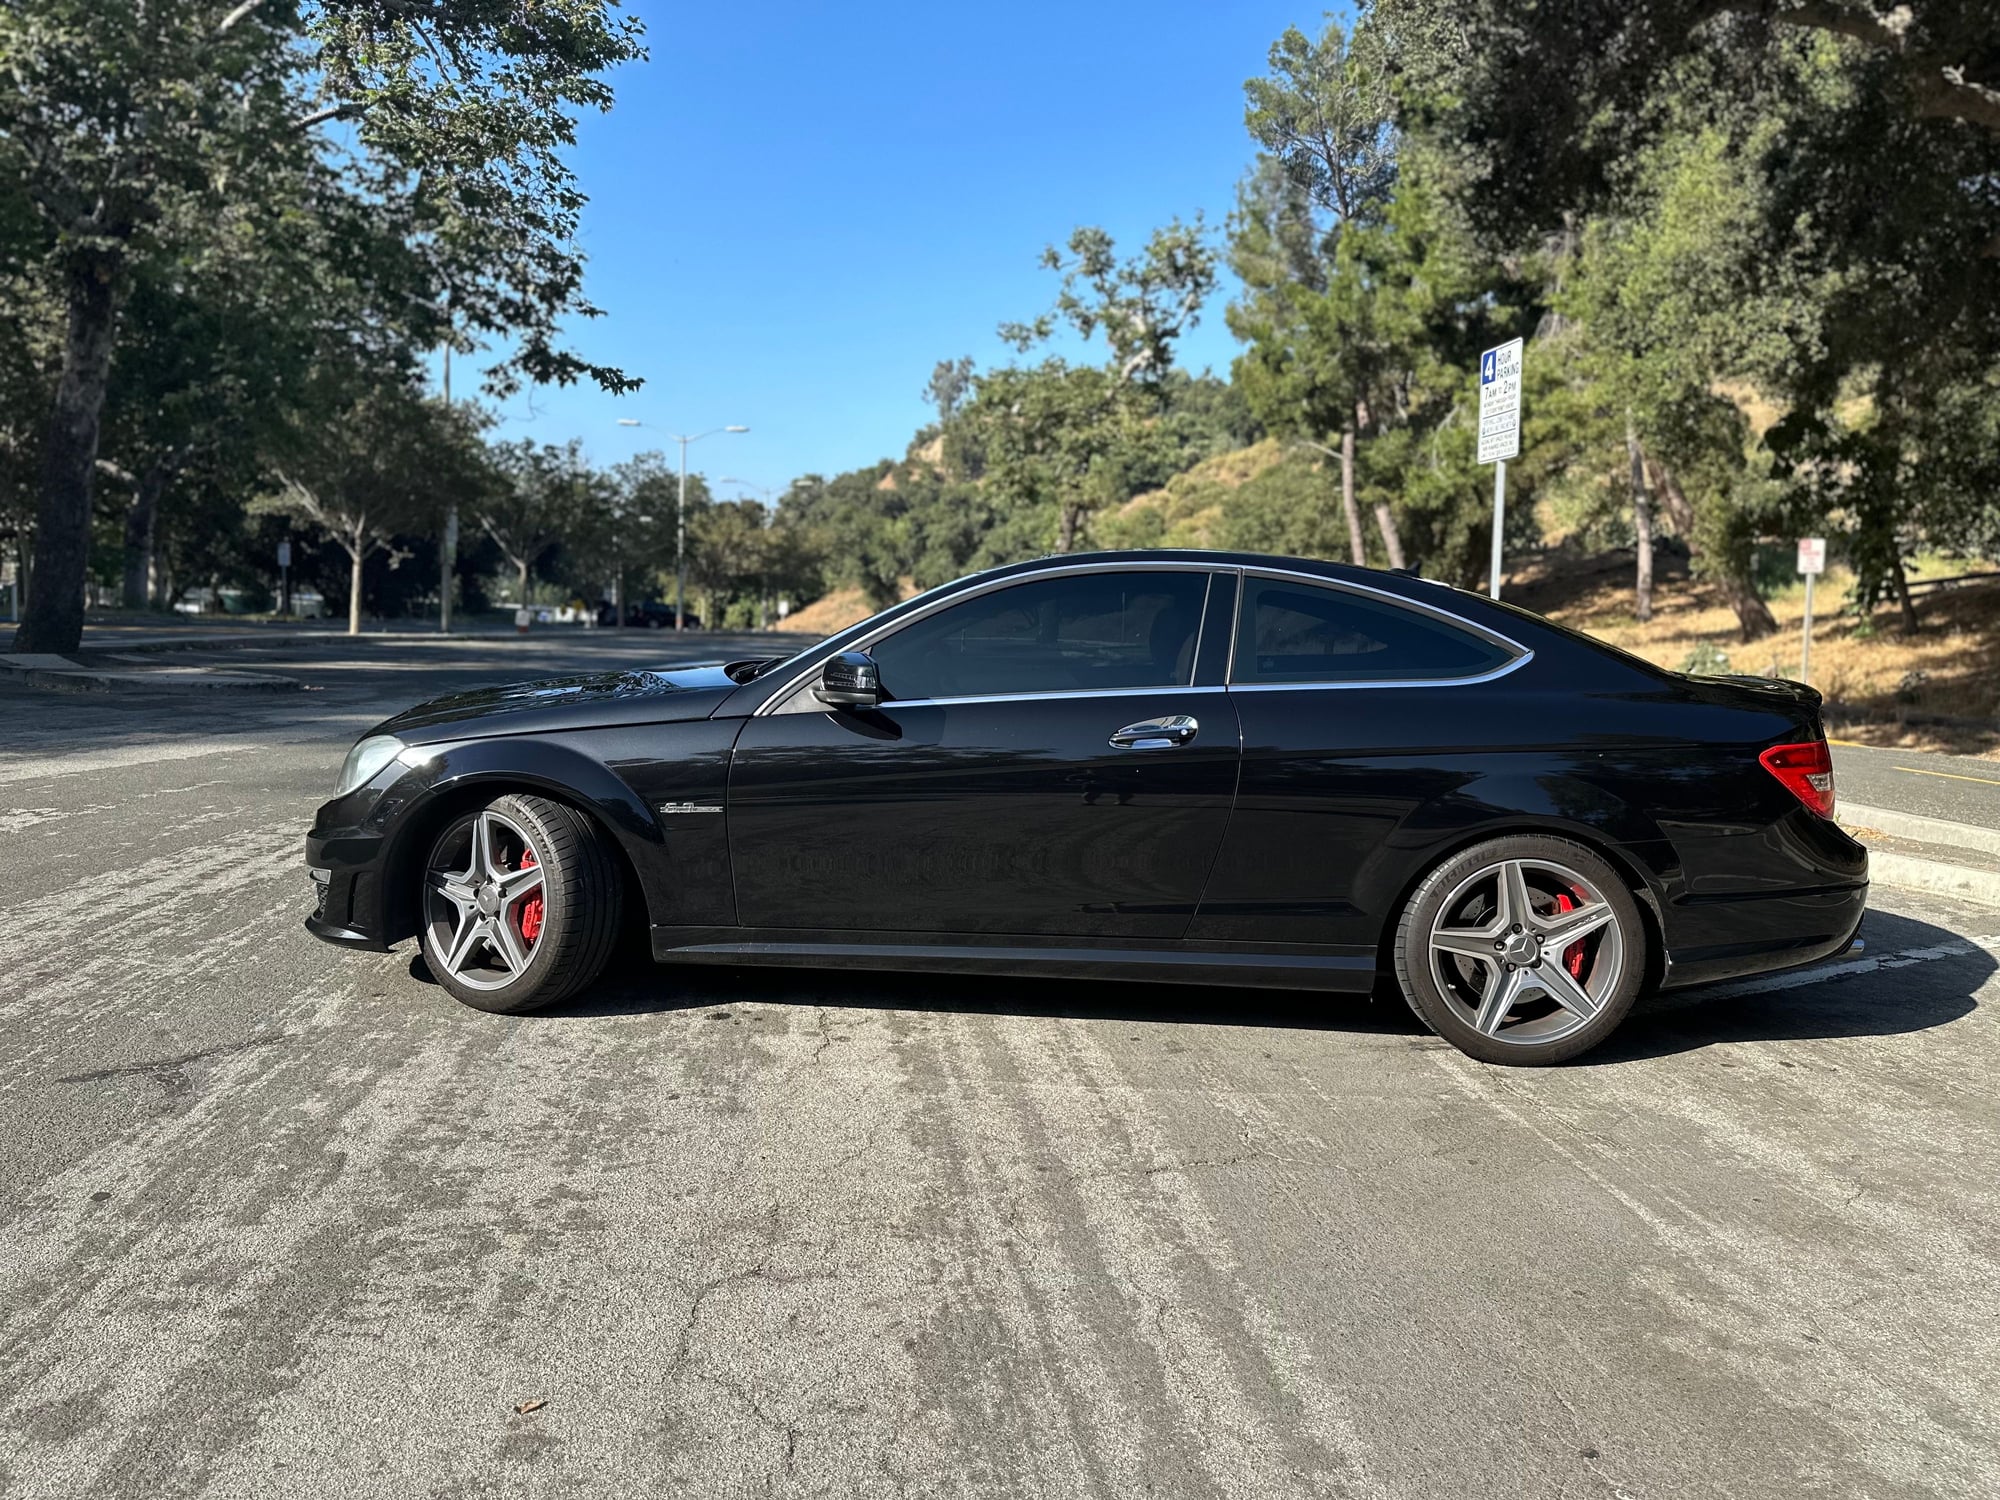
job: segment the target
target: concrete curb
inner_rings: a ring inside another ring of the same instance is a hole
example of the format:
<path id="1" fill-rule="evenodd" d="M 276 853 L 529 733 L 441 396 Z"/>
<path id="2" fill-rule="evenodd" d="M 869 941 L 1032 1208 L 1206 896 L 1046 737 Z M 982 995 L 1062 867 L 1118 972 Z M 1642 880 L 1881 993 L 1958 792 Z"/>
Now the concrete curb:
<path id="1" fill-rule="evenodd" d="M 256 674 L 192 667 L 118 671 L 64 664 L 41 663 L 38 658 L 8 660 L 0 655 L 0 680 L 46 691 L 76 694 L 96 693 L 241 694 L 303 691 L 305 685 L 297 679 L 273 674 Z"/>
<path id="2" fill-rule="evenodd" d="M 1951 848 L 1974 849 L 2000 856 L 2000 829 L 1986 827 L 1848 802 L 1842 799 L 1836 812 L 1841 822 L 1873 829 L 1890 836 Z"/>
<path id="3" fill-rule="evenodd" d="M 514 632 L 455 632 L 450 637 L 431 632 L 367 632 L 351 637 L 344 631 L 291 631 L 270 634 L 238 633 L 208 637 L 196 635 L 132 641 L 86 637 L 82 650 L 99 652 L 164 653 L 187 651 L 227 650 L 370 641 L 445 641 L 512 638 Z"/>
<path id="4" fill-rule="evenodd" d="M 1948 896 L 2000 908 L 2000 874 L 1902 854 L 1871 850 L 1869 861 L 1870 879 L 1876 883 Z"/>

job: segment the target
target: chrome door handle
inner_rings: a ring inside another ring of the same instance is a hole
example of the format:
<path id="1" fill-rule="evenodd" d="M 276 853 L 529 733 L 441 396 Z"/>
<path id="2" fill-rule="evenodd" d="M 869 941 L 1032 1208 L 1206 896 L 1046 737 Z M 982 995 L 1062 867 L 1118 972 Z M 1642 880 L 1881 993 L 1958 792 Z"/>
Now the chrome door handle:
<path id="1" fill-rule="evenodd" d="M 1115 748 L 1149 750 L 1181 747 L 1193 742 L 1199 730 L 1198 721 L 1189 714 L 1168 716 L 1127 726 L 1110 735 L 1109 744 Z"/>

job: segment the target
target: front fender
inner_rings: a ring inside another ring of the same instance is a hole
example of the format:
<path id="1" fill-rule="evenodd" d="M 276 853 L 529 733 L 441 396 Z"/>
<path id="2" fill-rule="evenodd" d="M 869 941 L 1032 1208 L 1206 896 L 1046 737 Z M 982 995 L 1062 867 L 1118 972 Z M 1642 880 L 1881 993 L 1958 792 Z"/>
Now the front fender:
<path id="1" fill-rule="evenodd" d="M 734 925 L 735 913 L 722 804 L 734 723 L 702 720 L 672 724 L 483 739 L 426 747 L 426 757 L 385 790 L 369 821 L 384 837 L 381 929 L 392 942 L 415 932 L 415 902 L 398 903 L 396 893 L 414 891 L 418 870 L 438 832 L 465 808 L 507 789 L 538 794 L 571 804 L 595 817 L 610 834 L 631 869 L 651 923 Z M 715 806 L 712 818 L 678 820 L 670 839 L 657 806 Z"/>

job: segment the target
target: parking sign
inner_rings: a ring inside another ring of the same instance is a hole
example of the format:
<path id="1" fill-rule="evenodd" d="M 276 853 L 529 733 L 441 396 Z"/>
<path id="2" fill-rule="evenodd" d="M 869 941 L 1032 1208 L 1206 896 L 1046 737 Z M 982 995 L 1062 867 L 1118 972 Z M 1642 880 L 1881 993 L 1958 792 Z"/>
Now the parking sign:
<path id="1" fill-rule="evenodd" d="M 1480 360 L 1480 418 L 1477 459 L 1480 464 L 1515 458 L 1519 452 L 1520 418 L 1520 394 L 1523 340 L 1516 339 L 1485 352 Z"/>
<path id="2" fill-rule="evenodd" d="M 1825 565 L 1826 544 L 1824 538 L 1806 538 L 1798 540 L 1797 569 L 1800 575 L 1810 576 L 1823 574 Z"/>

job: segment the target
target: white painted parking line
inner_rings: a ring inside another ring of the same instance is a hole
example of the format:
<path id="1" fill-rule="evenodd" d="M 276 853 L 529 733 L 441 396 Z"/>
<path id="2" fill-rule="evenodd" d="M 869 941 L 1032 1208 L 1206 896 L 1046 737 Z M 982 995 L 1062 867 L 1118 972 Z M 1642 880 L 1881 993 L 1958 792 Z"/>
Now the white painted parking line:
<path id="1" fill-rule="evenodd" d="M 1974 937 L 1950 943 L 1867 956 L 1822 967 L 1809 968 L 1740 981 L 1688 993 L 1690 998 L 1713 999 L 1780 991 L 1950 958 L 1967 956 L 1981 951 L 2000 952 L 2000 935 Z"/>

